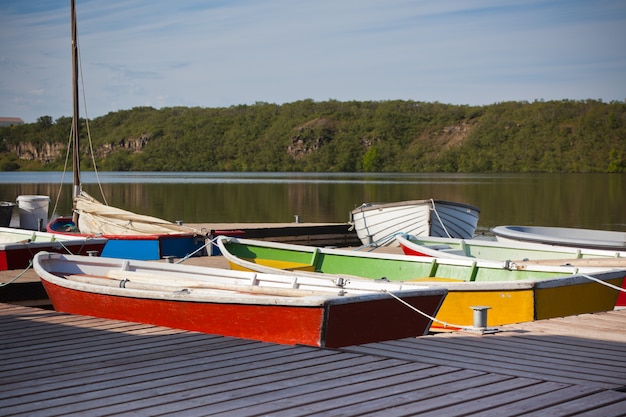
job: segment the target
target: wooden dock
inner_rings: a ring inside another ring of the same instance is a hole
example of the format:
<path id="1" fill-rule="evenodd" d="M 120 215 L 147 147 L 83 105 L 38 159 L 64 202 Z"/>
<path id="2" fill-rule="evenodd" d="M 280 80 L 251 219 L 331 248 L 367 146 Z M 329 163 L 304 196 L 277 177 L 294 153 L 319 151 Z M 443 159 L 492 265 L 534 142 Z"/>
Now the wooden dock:
<path id="1" fill-rule="evenodd" d="M 155 326 L 58 313 L 49 310 L 0 303 L 0 414 L 4 416 L 167 416 L 255 416 L 260 415 L 283 416 L 400 416 L 409 415 L 458 416 L 463 415 L 498 416 L 533 415 L 626 416 L 626 310 L 622 310 L 501 327 L 497 334 L 452 333 L 330 350 L 303 346 L 287 346 L 177 330 Z"/>

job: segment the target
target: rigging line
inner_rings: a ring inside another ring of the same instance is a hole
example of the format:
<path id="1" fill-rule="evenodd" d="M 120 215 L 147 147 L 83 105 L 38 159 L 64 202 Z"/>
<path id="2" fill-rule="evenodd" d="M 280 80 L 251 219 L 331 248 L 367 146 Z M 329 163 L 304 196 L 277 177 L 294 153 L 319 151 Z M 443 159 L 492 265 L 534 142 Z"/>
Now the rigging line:
<path id="1" fill-rule="evenodd" d="M 432 204 L 432 209 L 437 217 L 440 223 L 448 238 L 451 238 L 451 236 L 446 227 L 444 223 L 440 217 L 435 204 L 434 200 L 431 198 L 430 200 Z"/>
<path id="2" fill-rule="evenodd" d="M 89 118 L 87 108 L 87 104 L 85 92 L 84 79 L 83 73 L 79 39 L 77 34 L 76 45 L 78 56 L 78 63 L 80 75 L 81 90 L 82 94 L 83 102 L 82 100 L 85 116 L 85 123 L 86 127 L 90 153 L 91 158 L 94 171 L 101 195 L 105 204 L 108 205 L 102 186 L 99 175 L 95 159 L 95 156 L 89 124 Z"/>
<path id="3" fill-rule="evenodd" d="M 66 174 L 69 160 L 70 152 L 72 145 L 73 127 L 72 127 L 69 134 L 67 147 L 66 148 L 66 154 L 63 171 L 62 172 L 62 177 L 60 182 L 61 186 L 59 187 L 53 208 L 52 212 L 53 216 L 57 211 L 58 206 L 60 199 L 64 182 L 65 174 Z"/>
<path id="4" fill-rule="evenodd" d="M 388 294 L 395 299 L 413 310 L 423 316 L 429 319 L 434 322 L 441 324 L 446 328 L 449 327 L 453 327 L 458 328 L 464 330 L 472 330 L 476 329 L 472 326 L 467 326 L 451 324 L 437 319 L 411 305 L 394 294 L 387 290 L 381 290 Z"/>
<path id="5" fill-rule="evenodd" d="M 591 276 L 589 275 L 583 274 L 579 274 L 582 276 L 590 280 L 606 286 L 613 289 L 623 292 L 626 292 L 626 289 L 616 286 L 607 282 Z"/>

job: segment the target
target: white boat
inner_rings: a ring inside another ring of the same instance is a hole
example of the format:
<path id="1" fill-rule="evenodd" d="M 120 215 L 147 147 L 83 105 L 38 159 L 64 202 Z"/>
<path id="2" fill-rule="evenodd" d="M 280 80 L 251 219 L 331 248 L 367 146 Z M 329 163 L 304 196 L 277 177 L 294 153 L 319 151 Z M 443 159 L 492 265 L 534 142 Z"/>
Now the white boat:
<path id="1" fill-rule="evenodd" d="M 429 199 L 431 200 L 417 200 L 389 203 L 365 203 L 352 211 L 350 221 L 363 245 L 380 246 L 387 246 L 395 243 L 395 236 L 399 234 L 408 234 L 460 238 L 471 238 L 474 234 L 478 221 L 480 210 L 476 207 L 461 203 Z"/>
<path id="2" fill-rule="evenodd" d="M 506 242 L 510 241 L 529 242 L 550 245 L 556 245 L 580 248 L 587 248 L 622 251 L 626 251 L 626 232 L 576 228 L 552 227 L 507 225 L 492 228 L 491 231 L 495 236 L 498 241 Z"/>
<path id="3" fill-rule="evenodd" d="M 603 262 L 616 265 L 621 264 L 626 267 L 626 251 L 608 250 L 552 245 L 515 241 L 499 241 L 474 238 L 470 239 L 463 239 L 407 235 L 400 235 L 395 238 L 405 255 L 463 259 L 470 258 L 495 261 L 507 261 L 561 264 L 577 262 L 581 265 L 585 263 L 599 263 Z"/>
<path id="4" fill-rule="evenodd" d="M 55 309 L 62 312 L 151 324 L 175 328 L 283 344 L 300 344 L 324 347 L 337 347 L 425 335 L 428 331 L 433 317 L 439 309 L 448 291 L 440 287 L 423 285 L 404 289 L 397 283 L 352 282 L 346 279 L 338 280 L 328 277 L 287 276 L 280 274 L 266 274 L 157 262 L 55 254 L 40 252 L 34 257 L 33 264 Z"/>

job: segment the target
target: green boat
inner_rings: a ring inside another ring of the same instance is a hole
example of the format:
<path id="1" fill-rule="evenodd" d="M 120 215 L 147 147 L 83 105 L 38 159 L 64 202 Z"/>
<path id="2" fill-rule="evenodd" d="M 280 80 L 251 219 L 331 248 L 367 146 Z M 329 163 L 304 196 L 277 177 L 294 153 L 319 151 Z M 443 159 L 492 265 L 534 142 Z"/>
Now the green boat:
<path id="1" fill-rule="evenodd" d="M 221 236 L 216 239 L 216 243 L 232 269 L 285 274 L 321 273 L 330 274 L 349 280 L 364 280 L 401 281 L 405 284 L 426 283 L 444 286 L 448 291 L 448 295 L 437 316 L 438 320 L 463 326 L 473 324 L 473 306 L 490 306 L 488 325 L 496 325 L 593 312 L 613 310 L 619 291 L 612 287 L 622 287 L 626 270 L 607 270 L 603 268 L 582 268 L 546 265 L 518 265 L 508 262 L 485 261 L 469 259 L 446 259 L 404 255 L 397 253 L 363 252 L 344 249 L 333 249 Z M 603 285 L 598 280 L 609 285 Z"/>

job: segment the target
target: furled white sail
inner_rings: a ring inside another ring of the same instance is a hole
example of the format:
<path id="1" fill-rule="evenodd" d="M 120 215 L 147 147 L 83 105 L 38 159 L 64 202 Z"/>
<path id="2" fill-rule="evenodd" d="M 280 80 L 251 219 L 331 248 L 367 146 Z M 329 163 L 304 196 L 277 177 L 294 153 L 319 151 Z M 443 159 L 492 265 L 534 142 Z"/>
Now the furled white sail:
<path id="1" fill-rule="evenodd" d="M 181 234 L 198 233 L 195 229 L 177 224 L 161 219 L 149 216 L 136 214 L 128 211 L 102 204 L 98 201 L 83 191 L 79 196 L 74 198 L 75 208 L 79 215 L 78 227 L 81 233 L 99 235 L 132 235 L 165 234 Z"/>

